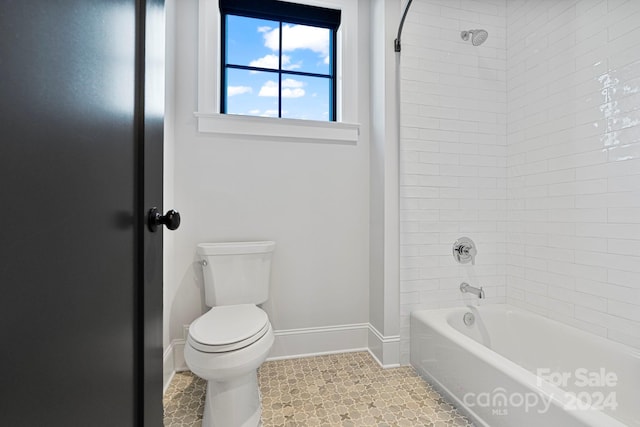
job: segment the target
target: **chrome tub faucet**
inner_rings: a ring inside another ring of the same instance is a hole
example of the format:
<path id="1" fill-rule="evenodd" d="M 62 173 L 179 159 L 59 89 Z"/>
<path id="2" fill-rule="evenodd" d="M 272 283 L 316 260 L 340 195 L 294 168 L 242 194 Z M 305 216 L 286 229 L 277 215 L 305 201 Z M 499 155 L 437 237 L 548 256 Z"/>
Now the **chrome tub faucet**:
<path id="1" fill-rule="evenodd" d="M 475 295 L 480 299 L 484 299 L 485 297 L 485 293 L 482 287 L 479 288 L 472 286 L 465 282 L 460 283 L 460 291 L 463 293 L 471 293 Z"/>

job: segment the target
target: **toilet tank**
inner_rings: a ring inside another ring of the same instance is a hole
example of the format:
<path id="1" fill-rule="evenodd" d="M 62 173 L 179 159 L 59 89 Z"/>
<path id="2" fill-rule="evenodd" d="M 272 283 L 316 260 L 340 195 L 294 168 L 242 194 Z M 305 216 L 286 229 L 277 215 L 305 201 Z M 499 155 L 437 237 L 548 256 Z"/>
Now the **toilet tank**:
<path id="1" fill-rule="evenodd" d="M 268 300 L 271 264 L 272 254 L 275 248 L 275 242 L 269 241 L 243 242 L 203 243 L 197 245 L 197 253 L 201 262 L 204 279 L 205 299 L 206 305 L 211 307 L 224 305 L 247 304 L 260 304 Z"/>

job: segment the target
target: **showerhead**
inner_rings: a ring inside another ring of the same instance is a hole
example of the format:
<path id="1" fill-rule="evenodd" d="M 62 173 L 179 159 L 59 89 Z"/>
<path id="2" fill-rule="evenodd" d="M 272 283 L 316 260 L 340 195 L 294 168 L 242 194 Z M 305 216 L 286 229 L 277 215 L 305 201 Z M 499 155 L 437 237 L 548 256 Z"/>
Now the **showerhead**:
<path id="1" fill-rule="evenodd" d="M 478 46 L 485 42 L 488 37 L 488 31 L 481 29 L 473 29 L 475 30 L 461 31 L 461 38 L 465 41 L 469 40 L 469 36 L 472 35 L 471 39 L 473 46 Z"/>

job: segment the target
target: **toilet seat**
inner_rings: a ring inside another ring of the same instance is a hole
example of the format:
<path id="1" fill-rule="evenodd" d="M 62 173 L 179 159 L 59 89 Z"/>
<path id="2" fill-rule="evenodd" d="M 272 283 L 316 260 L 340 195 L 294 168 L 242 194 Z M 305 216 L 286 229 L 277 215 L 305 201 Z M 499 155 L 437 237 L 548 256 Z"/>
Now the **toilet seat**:
<path id="1" fill-rule="evenodd" d="M 191 323 L 187 340 L 192 347 L 199 351 L 209 353 L 220 353 L 234 351 L 249 346 L 264 336 L 270 327 L 268 316 L 263 310 L 252 304 L 235 305 L 214 307 L 202 316 Z"/>

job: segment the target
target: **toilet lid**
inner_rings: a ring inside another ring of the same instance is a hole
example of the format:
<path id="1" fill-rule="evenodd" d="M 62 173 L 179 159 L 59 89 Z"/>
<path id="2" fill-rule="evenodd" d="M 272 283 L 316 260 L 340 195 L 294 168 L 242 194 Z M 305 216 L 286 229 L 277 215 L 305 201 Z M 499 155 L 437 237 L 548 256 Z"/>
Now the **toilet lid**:
<path id="1" fill-rule="evenodd" d="M 244 347 L 253 343 L 265 334 L 269 326 L 268 316 L 263 310 L 252 304 L 237 305 L 213 307 L 209 312 L 192 322 L 189 328 L 189 340 L 194 347 L 201 351 L 212 352 L 219 352 L 230 351 Z"/>

